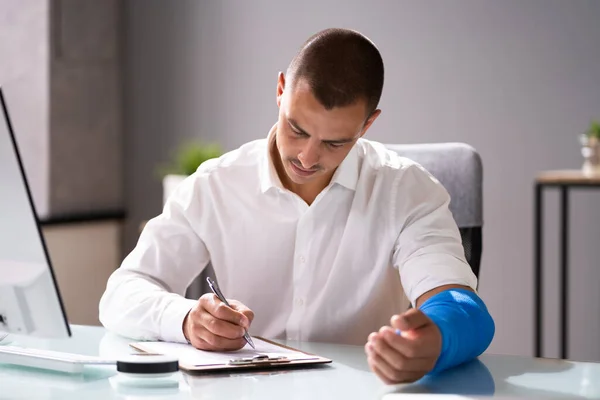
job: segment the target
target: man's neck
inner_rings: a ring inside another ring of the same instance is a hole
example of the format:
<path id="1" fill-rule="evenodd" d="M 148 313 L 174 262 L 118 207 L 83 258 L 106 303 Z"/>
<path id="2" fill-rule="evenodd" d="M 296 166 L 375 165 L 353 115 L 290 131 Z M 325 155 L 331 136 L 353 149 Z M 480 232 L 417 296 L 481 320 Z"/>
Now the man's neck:
<path id="1" fill-rule="evenodd" d="M 311 205 L 319 194 L 328 184 L 330 179 L 323 184 L 319 184 L 301 185 L 296 184 L 290 181 L 290 185 L 284 185 L 287 189 L 293 192 L 303 199 L 309 206 Z"/>

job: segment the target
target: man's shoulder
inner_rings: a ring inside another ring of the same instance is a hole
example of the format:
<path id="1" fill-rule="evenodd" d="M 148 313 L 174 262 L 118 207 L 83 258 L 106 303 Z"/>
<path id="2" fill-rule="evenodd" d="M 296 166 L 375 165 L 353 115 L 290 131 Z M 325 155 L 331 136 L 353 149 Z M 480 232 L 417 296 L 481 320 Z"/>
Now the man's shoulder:
<path id="1" fill-rule="evenodd" d="M 399 175 L 407 173 L 428 174 L 421 165 L 409 158 L 402 156 L 382 143 L 376 141 L 364 139 L 360 139 L 357 143 L 357 149 L 362 160 L 362 168 L 364 172 L 369 172 L 386 178 L 397 179 Z"/>

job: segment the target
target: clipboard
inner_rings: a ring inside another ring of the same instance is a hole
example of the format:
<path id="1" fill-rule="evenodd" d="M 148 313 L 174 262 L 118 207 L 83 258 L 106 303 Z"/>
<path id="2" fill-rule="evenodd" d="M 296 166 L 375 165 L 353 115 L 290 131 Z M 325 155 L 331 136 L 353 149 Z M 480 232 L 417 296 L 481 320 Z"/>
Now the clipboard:
<path id="1" fill-rule="evenodd" d="M 128 345 L 143 354 L 158 354 L 174 356 L 179 358 L 179 370 L 192 374 L 238 372 L 257 370 L 307 368 L 332 363 L 331 359 L 299 350 L 255 335 L 257 349 L 268 348 L 267 355 L 259 350 L 255 352 L 261 354 L 249 354 L 254 352 L 249 350 L 223 353 L 198 350 L 189 344 L 161 342 L 137 342 Z"/>

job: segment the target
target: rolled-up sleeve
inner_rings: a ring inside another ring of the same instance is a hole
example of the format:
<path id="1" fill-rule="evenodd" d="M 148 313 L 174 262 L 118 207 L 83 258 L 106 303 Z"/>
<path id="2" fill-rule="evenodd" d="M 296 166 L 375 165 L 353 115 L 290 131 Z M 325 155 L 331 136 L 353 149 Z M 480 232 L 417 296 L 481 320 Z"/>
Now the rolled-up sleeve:
<path id="1" fill-rule="evenodd" d="M 183 320 L 196 301 L 184 298 L 184 294 L 188 286 L 209 262 L 209 253 L 205 245 L 192 227 L 192 221 L 199 219 L 201 199 L 198 194 L 197 176 L 192 175 L 181 184 L 165 205 L 163 213 L 146 224 L 134 249 L 124 260 L 120 267 L 110 277 L 99 305 L 99 315 L 101 323 L 109 330 L 125 336 L 142 340 L 161 340 L 179 342 L 186 342 L 182 329 Z"/>
<path id="2" fill-rule="evenodd" d="M 450 284 L 456 284 L 471 287 L 474 291 L 477 286 L 477 279 L 466 260 L 459 230 L 449 208 L 450 197 L 444 187 L 426 171 L 417 165 L 410 165 L 398 177 L 392 189 L 392 217 L 391 221 L 392 233 L 396 235 L 393 257 L 393 264 L 399 271 L 402 284 L 406 295 L 413 306 L 422 294 L 437 287 Z"/>

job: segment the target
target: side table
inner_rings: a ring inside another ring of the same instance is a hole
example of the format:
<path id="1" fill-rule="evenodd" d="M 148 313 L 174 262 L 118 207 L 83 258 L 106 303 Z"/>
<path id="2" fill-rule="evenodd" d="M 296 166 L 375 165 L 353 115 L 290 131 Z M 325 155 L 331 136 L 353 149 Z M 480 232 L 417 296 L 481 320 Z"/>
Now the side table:
<path id="1" fill-rule="evenodd" d="M 535 248 L 534 252 L 535 320 L 534 338 L 535 344 L 535 357 L 542 357 L 542 293 L 543 261 L 542 252 L 543 230 L 543 188 L 558 188 L 560 195 L 560 212 L 559 216 L 560 224 L 560 245 L 559 249 L 560 275 L 560 295 L 559 300 L 561 305 L 560 316 L 561 325 L 560 340 L 560 356 L 563 360 L 568 358 L 568 281 L 569 203 L 569 188 L 600 188 L 600 173 L 585 174 L 580 170 L 557 170 L 553 171 L 545 171 L 537 175 L 535 182 L 534 211 L 534 244 Z"/>

